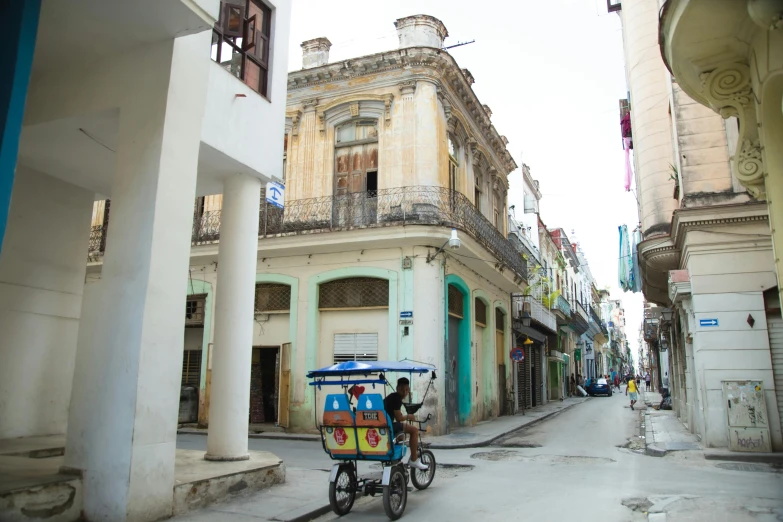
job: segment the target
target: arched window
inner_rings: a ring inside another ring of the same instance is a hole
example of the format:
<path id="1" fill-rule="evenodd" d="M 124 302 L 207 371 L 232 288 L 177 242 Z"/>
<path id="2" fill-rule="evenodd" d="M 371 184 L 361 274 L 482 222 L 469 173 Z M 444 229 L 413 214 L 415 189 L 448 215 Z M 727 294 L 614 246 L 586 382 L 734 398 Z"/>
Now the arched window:
<path id="1" fill-rule="evenodd" d="M 339 126 L 335 130 L 335 177 L 334 196 L 342 196 L 351 193 L 359 193 L 366 192 L 373 197 L 377 195 L 378 185 L 378 127 L 377 120 L 361 119 L 350 121 Z"/>

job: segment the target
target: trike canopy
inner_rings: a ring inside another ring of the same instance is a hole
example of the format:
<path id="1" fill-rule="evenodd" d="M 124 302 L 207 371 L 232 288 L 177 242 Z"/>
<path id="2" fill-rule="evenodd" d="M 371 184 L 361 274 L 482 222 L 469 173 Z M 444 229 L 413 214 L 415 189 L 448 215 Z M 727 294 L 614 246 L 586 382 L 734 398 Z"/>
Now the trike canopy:
<path id="1" fill-rule="evenodd" d="M 391 372 L 416 374 L 423 374 L 435 370 L 434 366 L 426 364 L 407 361 L 347 361 L 316 370 L 312 370 L 307 374 L 307 378 L 351 376 L 368 376 L 379 373 Z"/>

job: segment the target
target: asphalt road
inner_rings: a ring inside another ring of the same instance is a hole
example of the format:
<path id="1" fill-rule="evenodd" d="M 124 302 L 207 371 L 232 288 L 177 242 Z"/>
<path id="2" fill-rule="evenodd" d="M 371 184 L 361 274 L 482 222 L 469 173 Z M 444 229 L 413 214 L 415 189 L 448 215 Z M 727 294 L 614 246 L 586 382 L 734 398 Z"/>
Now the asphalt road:
<path id="1" fill-rule="evenodd" d="M 648 520 L 647 511 L 651 505 L 669 502 L 665 518 L 655 514 L 649 520 L 728 522 L 783 520 L 783 474 L 765 465 L 745 465 L 745 471 L 725 469 L 726 463 L 704 460 L 701 452 L 679 452 L 663 458 L 648 457 L 624 446 L 639 433 L 640 411 L 631 411 L 623 394 L 610 397 L 596 397 L 545 422 L 507 437 L 492 447 L 467 450 L 440 450 L 435 452 L 439 463 L 448 465 L 439 468 L 432 486 L 427 491 L 410 491 L 404 519 L 419 521 L 538 521 L 561 520 L 613 522 Z M 376 497 L 358 500 L 351 512 L 340 521 L 386 521 L 381 499 Z M 322 522 L 339 518 L 330 514 L 317 519 Z"/>

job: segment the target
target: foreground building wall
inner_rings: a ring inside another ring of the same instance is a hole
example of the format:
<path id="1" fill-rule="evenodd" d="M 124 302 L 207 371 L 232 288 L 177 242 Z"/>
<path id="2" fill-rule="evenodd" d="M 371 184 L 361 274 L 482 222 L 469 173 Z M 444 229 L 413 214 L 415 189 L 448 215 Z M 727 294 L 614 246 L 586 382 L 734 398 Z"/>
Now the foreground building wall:
<path id="1" fill-rule="evenodd" d="M 658 323 L 654 331 L 644 333 L 652 352 L 651 359 L 669 369 L 674 403 L 682 420 L 711 447 L 729 446 L 728 415 L 722 380 L 760 380 L 764 387 L 772 448 L 783 447 L 762 292 L 776 286 L 767 204 L 755 203 L 739 182 L 744 174 L 737 161 L 737 122 L 733 119 L 726 120 L 699 104 L 672 78 L 658 51 L 658 2 L 654 0 L 623 0 L 621 8 L 633 130 L 633 144 L 642 236 L 639 252 L 643 291 L 647 301 L 677 308 L 675 324 Z M 736 116 L 728 111 L 721 116 Z M 748 321 L 749 314 L 758 321 Z M 671 345 L 669 352 L 660 349 Z"/>

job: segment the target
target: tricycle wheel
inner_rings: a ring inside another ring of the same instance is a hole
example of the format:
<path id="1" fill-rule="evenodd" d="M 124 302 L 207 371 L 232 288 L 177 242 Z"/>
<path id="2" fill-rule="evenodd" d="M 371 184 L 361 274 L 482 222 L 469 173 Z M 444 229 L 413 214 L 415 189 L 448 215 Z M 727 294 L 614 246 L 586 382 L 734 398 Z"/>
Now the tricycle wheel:
<path id="1" fill-rule="evenodd" d="M 334 482 L 331 482 L 329 488 L 329 497 L 330 505 L 335 514 L 342 516 L 350 512 L 356 496 L 356 477 L 352 466 L 348 465 L 344 465 L 339 468 Z"/>
<path id="2" fill-rule="evenodd" d="M 407 480 L 401 466 L 393 466 L 388 485 L 383 486 L 383 499 L 384 509 L 389 519 L 396 520 L 400 518 L 404 512 L 407 501 Z"/>
<path id="3" fill-rule="evenodd" d="M 434 478 L 436 469 L 436 463 L 434 455 L 430 450 L 419 450 L 419 458 L 422 463 L 428 466 L 428 470 L 419 470 L 414 467 L 410 467 L 412 485 L 420 490 L 426 489 L 432 482 Z"/>

